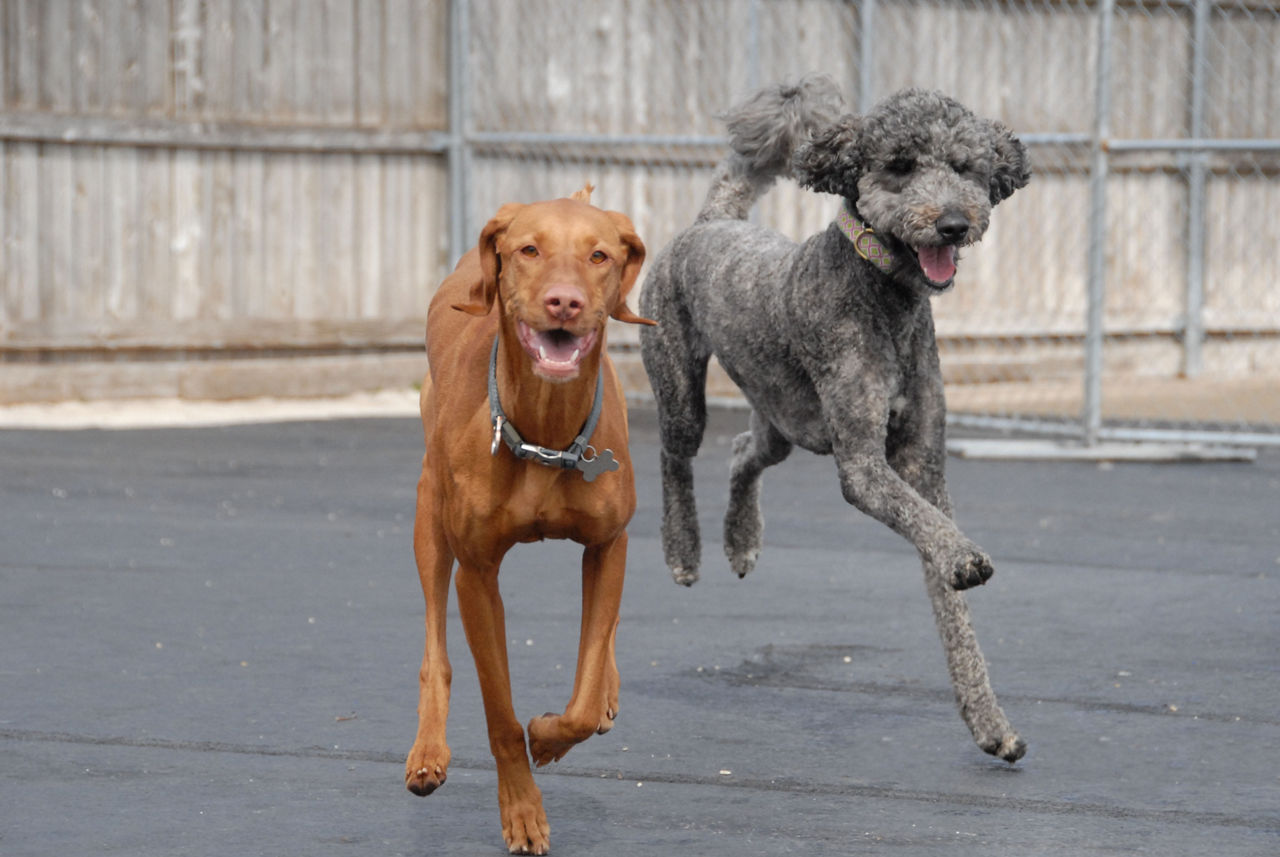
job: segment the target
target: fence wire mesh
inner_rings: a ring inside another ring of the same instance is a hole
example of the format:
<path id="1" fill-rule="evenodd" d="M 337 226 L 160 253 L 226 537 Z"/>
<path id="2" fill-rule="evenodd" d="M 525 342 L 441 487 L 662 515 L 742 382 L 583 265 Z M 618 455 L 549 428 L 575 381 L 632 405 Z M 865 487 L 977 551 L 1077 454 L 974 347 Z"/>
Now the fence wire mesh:
<path id="1" fill-rule="evenodd" d="M 903 86 L 935 87 L 1014 128 L 1029 149 L 1035 173 L 1032 183 L 1000 206 L 982 243 L 967 252 L 954 291 L 934 301 L 950 409 L 956 422 L 1061 431 L 1086 437 L 1183 438 L 1202 435 L 1225 442 L 1280 442 L 1280 4 L 1277 0 L 862 0 L 619 0 L 457 1 L 450 21 L 456 49 L 450 89 L 456 106 L 452 165 L 461 249 L 503 201 L 562 195 L 588 181 L 597 186 L 596 203 L 630 214 L 653 253 L 692 220 L 723 148 L 717 114 L 759 85 L 821 71 L 843 84 L 851 109 L 862 109 Z M 798 239 L 827 226 L 838 202 L 783 183 L 758 206 L 757 220 Z M 618 327 L 611 341 L 624 352 L 634 344 L 634 330 Z"/>

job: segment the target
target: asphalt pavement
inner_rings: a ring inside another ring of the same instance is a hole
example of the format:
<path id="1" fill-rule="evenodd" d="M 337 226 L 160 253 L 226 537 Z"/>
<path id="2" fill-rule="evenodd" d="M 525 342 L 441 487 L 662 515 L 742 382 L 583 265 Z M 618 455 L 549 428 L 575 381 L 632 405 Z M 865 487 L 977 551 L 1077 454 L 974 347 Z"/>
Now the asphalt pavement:
<path id="1" fill-rule="evenodd" d="M 705 552 L 701 582 L 687 590 L 669 580 L 658 539 L 660 493 L 653 413 L 632 410 L 639 492 L 618 643 L 622 693 L 618 725 L 538 773 L 557 855 L 1110 855 L 1280 855 L 1280 450 L 1265 451 L 1252 463 L 949 462 L 949 480 L 961 526 L 995 558 L 996 577 L 968 596 L 998 697 L 1031 749 L 1016 766 L 986 756 L 972 742 L 955 709 L 915 554 L 908 544 L 842 502 L 831 460 L 798 452 L 764 476 L 765 552 L 745 581 L 730 574 L 720 543 L 730 441 L 746 414 L 718 412 L 696 467 Z M 0 855 L 501 855 L 504 851 L 476 678 L 454 605 L 450 609 L 453 761 L 446 786 L 425 800 L 404 790 L 401 767 L 415 730 L 416 673 L 422 645 L 422 603 L 409 545 L 422 434 L 414 419 L 368 419 L 136 431 L 0 431 Z M 579 604 L 577 547 L 547 542 L 515 549 L 502 570 L 515 704 L 522 719 L 564 707 L 574 666 Z"/>

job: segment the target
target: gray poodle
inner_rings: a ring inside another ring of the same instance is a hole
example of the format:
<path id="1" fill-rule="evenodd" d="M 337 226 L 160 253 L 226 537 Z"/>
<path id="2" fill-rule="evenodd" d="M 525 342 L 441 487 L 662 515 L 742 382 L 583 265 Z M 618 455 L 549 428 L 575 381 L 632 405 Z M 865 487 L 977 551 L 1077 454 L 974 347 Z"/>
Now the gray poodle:
<path id="1" fill-rule="evenodd" d="M 952 287 L 960 247 L 979 241 L 988 226 L 991 208 L 1028 182 L 1030 174 L 1024 147 L 1002 124 L 981 118 L 942 94 L 917 90 L 900 91 L 863 116 L 843 114 L 841 95 L 829 78 L 811 76 L 796 85 L 766 88 L 726 114 L 733 152 L 720 164 L 696 224 L 674 238 L 653 263 L 640 300 L 641 313 L 660 322 L 641 331 L 642 354 L 659 410 L 664 508 L 662 530 L 665 557 L 676 581 L 689 586 L 698 579 L 700 548 L 691 466 L 705 428 L 705 377 L 713 353 L 752 406 L 750 426 L 734 443 L 723 543 L 732 569 L 741 577 L 753 569 L 763 541 L 758 485 L 763 469 L 784 460 L 794 446 L 834 456 L 845 500 L 909 540 L 918 550 L 961 714 L 981 749 L 1013 763 L 1027 749 L 997 704 L 960 590 L 984 583 L 993 574 L 990 558 L 955 525 L 945 482 L 945 402 L 929 299 Z M 779 176 L 793 176 L 802 186 L 843 197 L 843 207 L 831 226 L 800 244 L 745 220 L 752 205 Z"/>

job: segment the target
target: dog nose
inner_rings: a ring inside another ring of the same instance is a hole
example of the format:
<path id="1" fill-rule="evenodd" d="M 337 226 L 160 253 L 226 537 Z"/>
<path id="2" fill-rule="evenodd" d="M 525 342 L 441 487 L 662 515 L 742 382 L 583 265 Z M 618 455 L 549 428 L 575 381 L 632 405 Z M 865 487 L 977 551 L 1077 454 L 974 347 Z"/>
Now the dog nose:
<path id="1" fill-rule="evenodd" d="M 936 230 L 941 237 L 948 241 L 959 241 L 965 237 L 969 229 L 969 220 L 962 214 L 955 211 L 949 211 L 939 217 L 935 223 Z"/>
<path id="2" fill-rule="evenodd" d="M 548 314 L 552 317 L 561 321 L 569 321 L 577 317 L 585 305 L 586 299 L 582 291 L 574 286 L 566 284 L 558 284 L 550 287 L 544 295 L 544 305 Z"/>

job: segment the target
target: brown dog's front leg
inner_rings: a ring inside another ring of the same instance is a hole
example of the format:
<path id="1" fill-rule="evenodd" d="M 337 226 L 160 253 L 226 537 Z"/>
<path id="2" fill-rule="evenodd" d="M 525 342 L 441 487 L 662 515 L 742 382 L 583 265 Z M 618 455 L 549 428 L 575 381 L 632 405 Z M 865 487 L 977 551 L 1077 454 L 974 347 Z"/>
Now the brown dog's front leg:
<path id="1" fill-rule="evenodd" d="M 512 703 L 506 645 L 504 608 L 498 587 L 498 568 L 476 569 L 461 563 L 456 576 L 456 586 L 463 625 L 479 678 L 491 748 L 497 767 L 500 811 L 504 838 L 511 853 L 545 855 L 549 848 L 549 828 L 539 790 L 533 780 L 522 727 L 515 715 Z"/>
<path id="2" fill-rule="evenodd" d="M 451 670 L 446 643 L 446 613 L 449 585 L 454 558 L 444 537 L 434 505 L 435 497 L 428 480 L 425 476 L 420 483 L 414 534 L 414 550 L 425 601 L 425 646 L 419 677 L 418 730 L 414 744 L 406 759 L 405 784 L 411 792 L 423 796 L 431 794 L 445 782 L 451 755 L 446 739 L 446 723 L 450 699 Z"/>
<path id="3" fill-rule="evenodd" d="M 579 652 L 573 692 L 563 715 L 549 713 L 533 719 L 528 725 L 530 752 L 535 763 L 540 766 L 560 759 L 574 746 L 594 734 L 606 732 L 611 728 L 618 711 L 619 680 L 614 651 L 614 645 L 625 572 L 627 537 L 625 531 L 612 541 L 584 549 L 582 574 L 583 600 Z"/>

